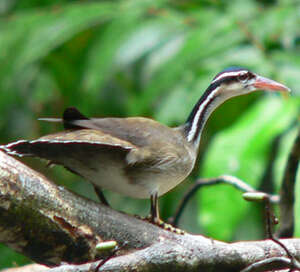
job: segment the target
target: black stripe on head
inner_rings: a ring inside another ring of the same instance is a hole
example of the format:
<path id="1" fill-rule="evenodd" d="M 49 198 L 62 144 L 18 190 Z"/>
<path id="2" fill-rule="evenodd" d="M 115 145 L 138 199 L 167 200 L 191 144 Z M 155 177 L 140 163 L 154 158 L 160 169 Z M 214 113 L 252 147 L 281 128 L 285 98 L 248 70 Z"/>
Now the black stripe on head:
<path id="1" fill-rule="evenodd" d="M 226 84 L 233 82 L 245 81 L 255 77 L 255 73 L 254 75 L 252 72 L 245 68 L 239 67 L 230 67 L 225 69 L 216 75 L 213 80 L 211 85 L 215 85 L 215 87 L 220 85 L 224 83 L 228 83 Z"/>

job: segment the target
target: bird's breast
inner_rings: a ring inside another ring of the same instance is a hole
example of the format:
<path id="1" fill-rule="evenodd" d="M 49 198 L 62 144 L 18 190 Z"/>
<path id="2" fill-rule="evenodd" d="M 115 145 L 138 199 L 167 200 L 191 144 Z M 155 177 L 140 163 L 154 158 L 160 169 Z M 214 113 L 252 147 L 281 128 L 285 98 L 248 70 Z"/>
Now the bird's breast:
<path id="1" fill-rule="evenodd" d="M 181 148 L 172 150 L 167 144 L 166 146 L 149 152 L 152 155 L 148 158 L 145 156 L 141 162 L 133 159 L 133 155 L 129 153 L 128 155 L 132 161 L 137 162 L 126 167 L 126 175 L 128 178 L 130 184 L 137 184 L 143 186 L 145 189 L 146 195 L 143 197 L 148 197 L 153 193 L 157 192 L 159 196 L 164 194 L 169 191 L 185 179 L 189 175 L 193 168 L 195 163 L 196 155 L 190 148 L 183 146 Z M 146 152 L 141 154 L 148 154 Z"/>

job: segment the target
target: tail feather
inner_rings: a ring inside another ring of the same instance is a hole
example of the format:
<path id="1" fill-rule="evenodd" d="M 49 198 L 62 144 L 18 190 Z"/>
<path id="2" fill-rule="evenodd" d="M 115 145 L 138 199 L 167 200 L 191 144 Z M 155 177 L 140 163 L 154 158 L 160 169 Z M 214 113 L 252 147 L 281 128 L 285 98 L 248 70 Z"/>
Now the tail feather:
<path id="1" fill-rule="evenodd" d="M 39 121 L 54 122 L 62 122 L 64 121 L 60 118 L 38 118 Z"/>
<path id="2" fill-rule="evenodd" d="M 89 120 L 89 118 L 82 114 L 77 108 L 73 107 L 70 107 L 66 109 L 65 110 L 62 118 L 39 118 L 37 119 L 41 121 L 52 122 L 56 122 L 60 123 L 62 122 L 65 129 L 80 129 L 85 128 L 76 123 L 76 121 L 83 120 Z"/>
<path id="3" fill-rule="evenodd" d="M 18 157 L 29 156 L 34 156 L 34 155 L 31 149 L 31 145 L 28 141 L 24 140 L 18 140 L 20 141 L 13 142 L 9 144 L 0 146 L 0 150 L 2 150 L 8 154 L 13 155 L 20 156 Z"/>
<path id="4" fill-rule="evenodd" d="M 36 140 L 29 141 L 25 140 L 21 140 L 7 144 L 7 145 L 0 146 L 0 149 L 7 153 L 7 154 L 22 157 L 28 156 L 33 157 L 37 157 L 45 159 L 53 160 L 56 156 L 60 156 L 62 154 L 66 153 L 66 152 L 63 147 L 65 145 L 59 145 L 47 140 L 38 139 Z"/>
<path id="5" fill-rule="evenodd" d="M 84 128 L 78 125 L 74 123 L 77 121 L 80 120 L 89 120 L 89 118 L 82 114 L 77 108 L 73 107 L 70 107 L 66 109 L 63 114 L 63 118 L 64 128 L 67 129 L 80 129 Z"/>

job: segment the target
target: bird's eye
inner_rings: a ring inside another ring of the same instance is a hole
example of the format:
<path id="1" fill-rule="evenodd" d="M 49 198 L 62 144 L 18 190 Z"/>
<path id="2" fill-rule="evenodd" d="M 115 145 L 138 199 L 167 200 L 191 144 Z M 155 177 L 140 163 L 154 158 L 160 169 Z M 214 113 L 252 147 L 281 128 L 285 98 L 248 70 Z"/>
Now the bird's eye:
<path id="1" fill-rule="evenodd" d="M 239 75 L 239 77 L 238 77 L 240 81 L 244 81 L 248 78 L 248 74 L 246 73 L 242 73 L 244 74 Z"/>

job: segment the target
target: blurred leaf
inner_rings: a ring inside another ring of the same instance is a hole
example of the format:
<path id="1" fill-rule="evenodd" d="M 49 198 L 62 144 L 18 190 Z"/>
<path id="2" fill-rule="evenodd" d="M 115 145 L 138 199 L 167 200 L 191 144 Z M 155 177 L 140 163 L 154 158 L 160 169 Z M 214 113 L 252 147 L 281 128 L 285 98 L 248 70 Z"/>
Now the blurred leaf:
<path id="1" fill-rule="evenodd" d="M 0 3 L 0 15 L 4 14 L 10 10 L 14 5 L 16 1 L 17 0 L 1 0 Z"/>
<path id="2" fill-rule="evenodd" d="M 274 60 L 279 63 L 281 67 L 281 71 L 280 76 L 285 83 L 286 84 L 291 88 L 293 97 L 294 96 L 300 96 L 300 80 L 299 76 L 300 72 L 300 55 L 295 52 L 286 52 L 284 53 L 280 51 L 278 51 L 274 53 Z"/>
<path id="3" fill-rule="evenodd" d="M 267 46 L 274 47 L 279 47 L 280 45 L 284 45 L 291 48 L 293 45 L 295 38 L 300 34 L 300 30 L 297 26 L 300 22 L 299 12 L 295 11 L 300 8 L 300 3 L 295 5 L 295 1 L 291 1 L 285 3 L 279 7 L 274 5 L 273 7 L 267 9 L 263 9 L 260 11 L 262 16 L 256 16 L 256 20 L 251 21 L 255 29 L 255 34 L 261 41 L 265 41 Z"/>
<path id="4" fill-rule="evenodd" d="M 235 31 L 234 22 L 224 18 L 220 13 L 211 11 L 212 12 L 200 13 L 196 19 L 199 25 L 204 24 L 203 27 L 194 28 L 188 25 L 181 31 L 184 31 L 184 40 L 181 46 L 176 48 L 177 51 L 173 51 L 173 55 L 172 58 L 168 58 L 166 62 L 164 56 L 160 54 L 160 51 L 154 52 L 149 58 L 147 66 L 145 68 L 144 72 L 148 74 L 145 78 L 149 78 L 149 82 L 145 82 L 145 89 L 141 98 L 139 99 L 143 105 L 147 101 L 153 101 L 163 94 L 168 90 L 172 89 L 178 80 L 187 73 L 199 66 L 201 66 L 201 62 L 211 56 L 217 56 L 218 54 L 222 54 L 236 44 L 241 41 L 242 37 L 239 32 Z M 155 65 L 156 69 L 153 69 L 151 62 L 155 59 L 157 54 L 159 54 L 159 58 L 162 62 Z M 204 20 L 210 21 L 210 32 L 205 27 Z M 169 54 L 167 50 L 162 52 Z M 231 38 L 228 39 L 229 32 Z M 164 50 L 164 48 L 159 49 Z"/>
<path id="5" fill-rule="evenodd" d="M 12 104 L 16 104 L 15 100 L 19 100 L 20 104 L 27 97 L 31 95 L 32 81 L 38 77 L 38 73 L 33 74 L 30 72 L 38 70 L 38 62 L 55 48 L 59 46 L 78 33 L 86 29 L 101 23 L 116 16 L 119 9 L 113 3 L 101 2 L 102 3 L 74 4 L 60 6 L 56 6 L 51 9 L 39 9 L 19 12 L 9 17 L 0 19 L 0 103 L 0 111 L 5 112 L 13 110 Z M 50 92 L 52 90 L 44 90 Z"/>
<path id="6" fill-rule="evenodd" d="M 59 6 L 52 10 L 43 10 L 27 12 L 20 12 L 9 19 L 1 19 L 0 24 L 0 42 L 1 46 L 0 61 L 6 64 L 0 66 L 1 77 L 7 76 L 15 76 L 21 69 L 39 59 L 47 54 L 52 50 L 79 32 L 96 24 L 100 24 L 117 15 L 119 9 L 112 3 L 103 2 L 99 3 L 90 3 L 83 5 L 76 4 Z M 6 78 L 6 85 L 9 78 Z"/>
<path id="7" fill-rule="evenodd" d="M 276 135 L 288 127 L 297 113 L 298 104 L 293 101 L 283 101 L 275 97 L 269 96 L 263 99 L 245 113 L 237 123 L 229 129 L 218 134 L 213 141 L 205 159 L 202 177 L 215 177 L 224 174 L 234 175 L 255 187 L 259 182 L 264 170 L 266 157 L 272 140 Z M 202 212 L 199 215 L 199 219 L 205 226 L 209 234 L 215 238 L 227 240 L 231 238 L 239 221 L 244 214 L 248 205 L 242 198 L 241 193 L 235 189 L 225 186 L 215 186 L 211 188 L 206 188 L 202 190 L 199 196 L 199 204 Z"/>
<path id="8" fill-rule="evenodd" d="M 278 192 L 281 187 L 284 174 L 288 158 L 295 140 L 299 130 L 300 122 L 298 121 L 293 127 L 288 130 L 282 138 L 280 142 L 279 154 L 275 161 L 274 174 Z M 300 233 L 300 219 L 298 215 L 300 211 L 300 198 L 299 200 L 300 192 L 300 170 L 298 166 L 298 171 L 296 179 L 295 190 L 295 204 L 294 208 L 295 212 L 294 214 L 295 218 L 295 231 L 294 236 L 299 237 Z M 280 216 L 279 219 L 280 221 Z"/>
<path id="9" fill-rule="evenodd" d="M 133 33 L 128 35 L 127 39 L 122 45 L 115 57 L 118 62 L 117 65 L 121 67 L 125 67 L 135 62 L 140 58 L 151 52 L 154 49 L 162 44 L 164 40 L 167 40 L 170 35 L 174 36 L 175 26 L 171 24 L 168 20 L 164 20 L 161 18 L 152 18 L 135 27 Z"/>
<path id="10" fill-rule="evenodd" d="M 5 246 L 0 244 L 0 253 L 1 251 L 0 260 L 0 268 L 9 268 L 15 266 L 20 266 L 26 264 L 30 262 L 30 260 L 24 256 L 15 252 L 11 249 Z"/>
<path id="11" fill-rule="evenodd" d="M 108 74 L 111 78 L 117 71 L 128 73 L 128 66 L 133 65 L 133 63 L 143 57 L 147 58 L 147 54 L 151 55 L 154 50 L 160 47 L 168 41 L 170 37 L 174 37 L 175 26 L 170 25 L 170 21 L 160 17 L 147 17 L 150 7 L 154 6 L 150 1 L 149 4 L 141 4 L 137 7 L 135 2 L 135 7 L 127 6 L 129 12 L 124 12 L 124 16 L 121 16 L 111 24 L 95 41 L 89 53 L 83 80 L 83 87 L 86 92 L 97 92 L 108 79 Z M 139 98 L 138 90 L 134 90 L 126 88 L 130 96 L 128 103 L 128 108 L 131 114 L 137 114 L 135 107 L 142 105 L 148 105 L 140 103 Z M 135 74 L 135 80 L 138 80 L 138 74 Z M 102 71 L 101 75 L 98 71 Z M 141 19 L 146 17 L 143 21 Z"/>
<path id="12" fill-rule="evenodd" d="M 83 87 L 85 90 L 94 92 L 99 90 L 106 79 L 108 75 L 111 75 L 115 57 L 116 53 L 123 44 L 126 38 L 131 35 L 132 31 L 136 29 L 136 26 L 141 18 L 141 17 L 148 7 L 148 5 L 144 5 L 139 8 L 136 6 L 134 10 L 132 6 L 125 7 L 129 10 L 122 10 L 117 19 L 115 20 L 108 26 L 94 43 L 89 52 L 87 63 L 85 69 L 85 73 L 83 79 Z"/>
<path id="13" fill-rule="evenodd" d="M 291 128 L 292 127 L 287 127 L 288 130 L 285 133 L 280 141 L 280 146 L 277 158 L 276 158 L 274 170 L 274 176 L 276 183 L 277 190 L 278 192 L 282 184 L 282 181 L 288 157 L 291 151 L 291 149 L 293 145 L 299 128 L 300 123 L 296 124 L 294 122 L 294 126 Z"/>
<path id="14" fill-rule="evenodd" d="M 196 103 L 200 95 L 199 93 L 195 87 L 192 76 L 186 76 L 186 77 L 182 79 L 172 91 L 164 96 L 160 97 L 158 106 L 157 107 L 158 109 L 154 117 L 161 122 L 168 125 L 173 125 L 173 124 L 177 125 L 183 123 L 187 119 L 188 115 L 192 108 L 192 105 Z M 193 95 L 189 94 L 193 90 Z M 184 100 L 187 103 L 183 103 Z"/>

